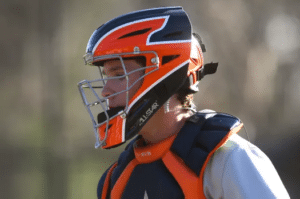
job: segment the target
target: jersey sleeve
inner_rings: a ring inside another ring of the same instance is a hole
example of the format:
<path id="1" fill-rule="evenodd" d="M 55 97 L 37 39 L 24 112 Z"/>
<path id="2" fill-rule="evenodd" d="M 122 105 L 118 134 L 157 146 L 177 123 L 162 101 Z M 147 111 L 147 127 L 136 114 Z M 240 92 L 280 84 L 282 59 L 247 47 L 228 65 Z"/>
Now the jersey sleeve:
<path id="1" fill-rule="evenodd" d="M 204 172 L 203 187 L 204 192 L 207 198 L 222 198 L 226 199 L 233 198 L 262 198 L 266 199 L 277 198 L 290 198 L 277 172 L 269 158 L 258 148 L 237 135 L 233 135 L 227 142 L 226 144 L 217 150 L 209 162 Z"/>

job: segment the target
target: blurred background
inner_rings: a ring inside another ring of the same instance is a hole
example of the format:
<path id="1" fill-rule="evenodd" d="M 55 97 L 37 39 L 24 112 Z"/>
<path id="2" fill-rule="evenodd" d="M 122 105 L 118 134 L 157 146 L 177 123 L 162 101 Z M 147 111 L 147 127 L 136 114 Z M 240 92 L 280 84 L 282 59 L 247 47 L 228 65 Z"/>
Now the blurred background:
<path id="1" fill-rule="evenodd" d="M 46 1 L 36 0 L 27 1 L 15 0 L 3 0 L 0 7 L 0 51 L 0 90 L 1 94 L 0 135 L 0 192 L 1 198 L 75 198 L 96 198 L 96 189 L 98 181 L 103 172 L 115 161 L 123 147 L 106 151 L 94 148 L 94 138 L 92 124 L 82 102 L 76 84 L 83 79 L 92 79 L 89 67 L 84 65 L 82 57 L 84 55 L 87 41 L 94 30 L 107 21 L 122 14 L 141 9 L 164 6 L 182 6 L 188 12 L 195 32 L 200 33 L 206 46 L 205 62 L 216 61 L 220 64 L 217 73 L 204 79 L 200 84 L 200 92 L 194 97 L 199 110 L 207 108 L 236 115 L 244 122 L 250 140 L 264 151 L 272 161 L 289 193 L 292 198 L 300 198 L 300 157 L 299 153 L 300 133 L 300 66 L 300 0 L 191 0 L 187 1 L 155 0 L 138 1 L 134 0 L 85 0 Z"/>

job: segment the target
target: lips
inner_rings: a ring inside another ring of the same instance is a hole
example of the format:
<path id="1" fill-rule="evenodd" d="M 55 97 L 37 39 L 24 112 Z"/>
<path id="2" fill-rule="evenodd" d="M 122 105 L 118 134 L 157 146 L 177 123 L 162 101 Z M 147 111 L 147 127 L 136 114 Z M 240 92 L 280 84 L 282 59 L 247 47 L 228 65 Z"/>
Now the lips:
<path id="1" fill-rule="evenodd" d="M 125 107 L 125 103 L 124 102 L 120 102 L 120 99 L 119 102 L 115 100 L 111 100 L 111 98 L 108 103 L 109 110 L 114 109 L 118 107 Z"/>

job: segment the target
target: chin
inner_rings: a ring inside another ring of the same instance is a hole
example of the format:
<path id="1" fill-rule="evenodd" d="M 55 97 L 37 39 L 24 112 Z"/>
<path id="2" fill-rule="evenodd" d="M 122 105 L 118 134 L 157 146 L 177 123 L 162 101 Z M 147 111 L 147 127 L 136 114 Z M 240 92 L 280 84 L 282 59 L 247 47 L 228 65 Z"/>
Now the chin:
<path id="1" fill-rule="evenodd" d="M 119 107 L 125 107 L 125 105 L 120 103 L 111 103 L 110 101 L 109 106 L 110 110 L 111 109 Z"/>

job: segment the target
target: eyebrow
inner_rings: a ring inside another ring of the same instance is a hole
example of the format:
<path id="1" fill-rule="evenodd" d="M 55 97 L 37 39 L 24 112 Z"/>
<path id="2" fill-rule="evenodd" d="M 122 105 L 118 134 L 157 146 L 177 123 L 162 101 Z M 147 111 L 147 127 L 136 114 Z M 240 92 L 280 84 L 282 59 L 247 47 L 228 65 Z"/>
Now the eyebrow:
<path id="1" fill-rule="evenodd" d="M 110 67 L 108 70 L 109 74 L 110 73 L 120 70 L 124 71 L 122 66 L 112 66 L 114 67 Z M 102 72 L 105 76 L 107 74 L 104 69 L 103 71 L 102 69 Z"/>

